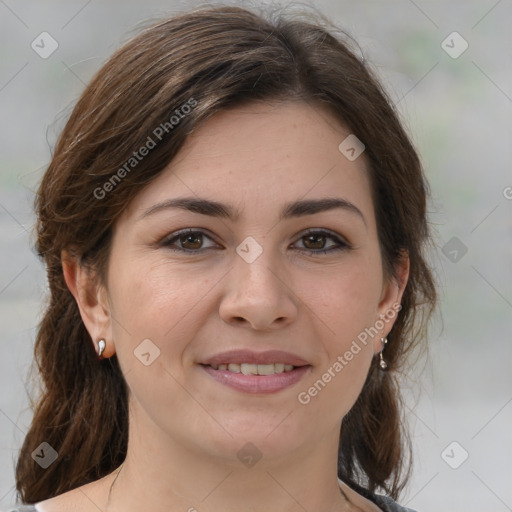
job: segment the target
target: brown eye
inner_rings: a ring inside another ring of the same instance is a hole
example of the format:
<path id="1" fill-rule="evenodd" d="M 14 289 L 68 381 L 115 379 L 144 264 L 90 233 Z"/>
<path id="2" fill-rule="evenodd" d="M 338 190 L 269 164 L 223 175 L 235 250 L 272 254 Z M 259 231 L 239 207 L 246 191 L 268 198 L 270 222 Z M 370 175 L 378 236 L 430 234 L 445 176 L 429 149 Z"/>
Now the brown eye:
<path id="1" fill-rule="evenodd" d="M 299 239 L 302 243 L 304 247 L 296 249 L 313 255 L 329 253 L 341 250 L 349 250 L 352 248 L 349 243 L 340 237 L 330 232 L 323 230 L 310 230 Z M 214 243 L 210 236 L 200 230 L 189 229 L 172 235 L 161 242 L 162 245 L 174 251 L 194 253 L 201 253 L 208 249 L 214 248 L 214 245 L 204 246 L 205 240 L 209 240 Z M 332 242 L 327 247 L 330 240 Z"/>
<path id="2" fill-rule="evenodd" d="M 199 230 L 188 229 L 172 235 L 163 240 L 161 243 L 165 247 L 175 251 L 199 253 L 214 246 L 212 245 L 204 247 L 205 240 L 213 240 L 205 233 Z"/>
<path id="3" fill-rule="evenodd" d="M 323 249 L 326 241 L 326 237 L 324 235 L 320 235 L 316 234 L 318 235 L 307 235 L 303 237 L 305 247 L 309 249 Z"/>
<path id="4" fill-rule="evenodd" d="M 199 249 L 203 242 L 202 239 L 202 234 L 190 234 L 180 235 L 179 240 L 183 248 L 191 250 Z"/>
<path id="5" fill-rule="evenodd" d="M 352 248 L 349 243 L 333 233 L 323 230 L 310 230 L 299 239 L 303 241 L 304 248 L 300 248 L 297 250 L 306 251 L 314 255 L 317 254 L 323 254 L 341 250 L 348 250 Z M 328 240 L 334 241 L 335 242 L 326 248 L 326 244 Z"/>

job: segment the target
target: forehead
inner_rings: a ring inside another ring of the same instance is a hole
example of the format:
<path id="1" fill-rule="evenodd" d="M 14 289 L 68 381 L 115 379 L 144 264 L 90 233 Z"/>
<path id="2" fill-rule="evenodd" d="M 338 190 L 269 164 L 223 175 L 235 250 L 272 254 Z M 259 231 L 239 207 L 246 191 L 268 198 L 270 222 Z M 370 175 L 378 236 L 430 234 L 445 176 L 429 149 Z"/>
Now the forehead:
<path id="1" fill-rule="evenodd" d="M 194 195 L 231 204 L 243 212 L 251 208 L 250 216 L 256 208 L 280 208 L 282 203 L 304 198 L 342 196 L 359 205 L 368 212 L 372 211 L 369 177 L 364 153 L 352 162 L 340 151 L 339 146 L 351 133 L 327 109 L 298 102 L 259 102 L 219 112 L 202 124 L 190 135 L 177 155 L 164 171 L 132 201 L 124 215 L 138 216 L 152 204 L 174 197 Z"/>

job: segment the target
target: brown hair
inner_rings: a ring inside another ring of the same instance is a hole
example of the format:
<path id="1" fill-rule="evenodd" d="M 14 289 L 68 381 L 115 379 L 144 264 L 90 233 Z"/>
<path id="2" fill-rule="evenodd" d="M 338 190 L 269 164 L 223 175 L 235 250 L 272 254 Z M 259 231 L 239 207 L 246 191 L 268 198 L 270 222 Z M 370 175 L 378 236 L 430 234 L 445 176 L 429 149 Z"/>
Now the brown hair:
<path id="1" fill-rule="evenodd" d="M 123 46 L 101 68 L 83 92 L 57 142 L 52 159 L 40 185 L 35 202 L 37 217 L 36 250 L 47 266 L 50 296 L 35 343 L 35 358 L 42 382 L 32 421 L 16 464 L 17 494 L 26 504 L 44 500 L 105 476 L 119 466 L 126 456 L 128 432 L 127 388 L 115 355 L 99 362 L 74 298 L 64 280 L 60 251 L 69 250 L 105 284 L 113 224 L 127 204 L 168 165 L 191 132 L 218 111 L 257 100 L 301 101 L 326 108 L 366 145 L 384 272 L 394 277 L 394 268 L 404 249 L 410 256 L 410 272 L 401 310 L 390 333 L 385 355 L 391 370 L 380 372 L 374 359 L 361 395 L 341 425 L 338 476 L 346 482 L 373 490 L 380 488 L 396 499 L 408 476 L 409 461 L 403 447 L 411 447 L 402 425 L 398 377 L 408 350 L 426 340 L 427 321 L 437 304 L 434 278 L 424 256 L 430 235 L 426 214 L 428 188 L 419 159 L 385 92 L 362 58 L 321 14 L 273 11 L 213 5 L 168 18 L 146 29 Z M 60 454 L 53 464 L 43 470 L 30 455 L 43 441 L 48 443 Z M 157 126 L 163 136 L 144 158 L 127 166 L 135 151 L 154 139 Z M 170 119 L 173 114 L 180 118 L 176 124 Z"/>

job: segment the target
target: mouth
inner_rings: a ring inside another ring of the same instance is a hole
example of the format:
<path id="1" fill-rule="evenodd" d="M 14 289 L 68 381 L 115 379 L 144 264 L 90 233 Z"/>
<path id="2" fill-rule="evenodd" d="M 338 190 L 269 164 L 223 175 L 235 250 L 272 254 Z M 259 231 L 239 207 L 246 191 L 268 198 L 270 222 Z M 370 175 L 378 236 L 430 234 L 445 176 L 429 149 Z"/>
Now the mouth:
<path id="1" fill-rule="evenodd" d="M 207 365 L 214 370 L 227 371 L 233 373 L 240 373 L 244 375 L 256 375 L 265 376 L 290 372 L 299 367 L 290 364 L 278 363 L 262 364 L 240 363 L 225 363 L 227 364 Z"/>
<path id="2" fill-rule="evenodd" d="M 292 354 L 277 351 L 255 352 L 240 350 L 219 354 L 199 364 L 206 373 L 220 384 L 245 393 L 258 394 L 276 393 L 298 383 L 310 369 L 311 365 L 307 361 Z"/>

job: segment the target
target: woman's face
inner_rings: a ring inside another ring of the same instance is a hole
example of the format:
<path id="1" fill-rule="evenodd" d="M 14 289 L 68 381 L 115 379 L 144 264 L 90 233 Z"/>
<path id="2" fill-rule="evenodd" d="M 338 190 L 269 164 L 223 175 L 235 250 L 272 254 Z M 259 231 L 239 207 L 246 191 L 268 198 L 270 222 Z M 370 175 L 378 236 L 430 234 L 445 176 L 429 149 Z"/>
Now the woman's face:
<path id="1" fill-rule="evenodd" d="M 197 129 L 167 169 L 136 197 L 115 224 L 108 276 L 108 320 L 106 331 L 93 333 L 112 341 L 130 391 L 130 420 L 136 429 L 166 438 L 186 451 L 232 460 L 249 455 L 263 456 L 268 462 L 312 450 L 323 437 L 337 442 L 341 420 L 358 397 L 375 353 L 381 350 L 380 338 L 391 330 L 403 288 L 384 278 L 365 156 L 339 146 L 349 134 L 328 112 L 300 103 L 255 104 L 219 113 Z M 321 207 L 324 200 L 339 201 L 338 207 Z M 169 203 L 181 199 L 181 207 Z"/>

